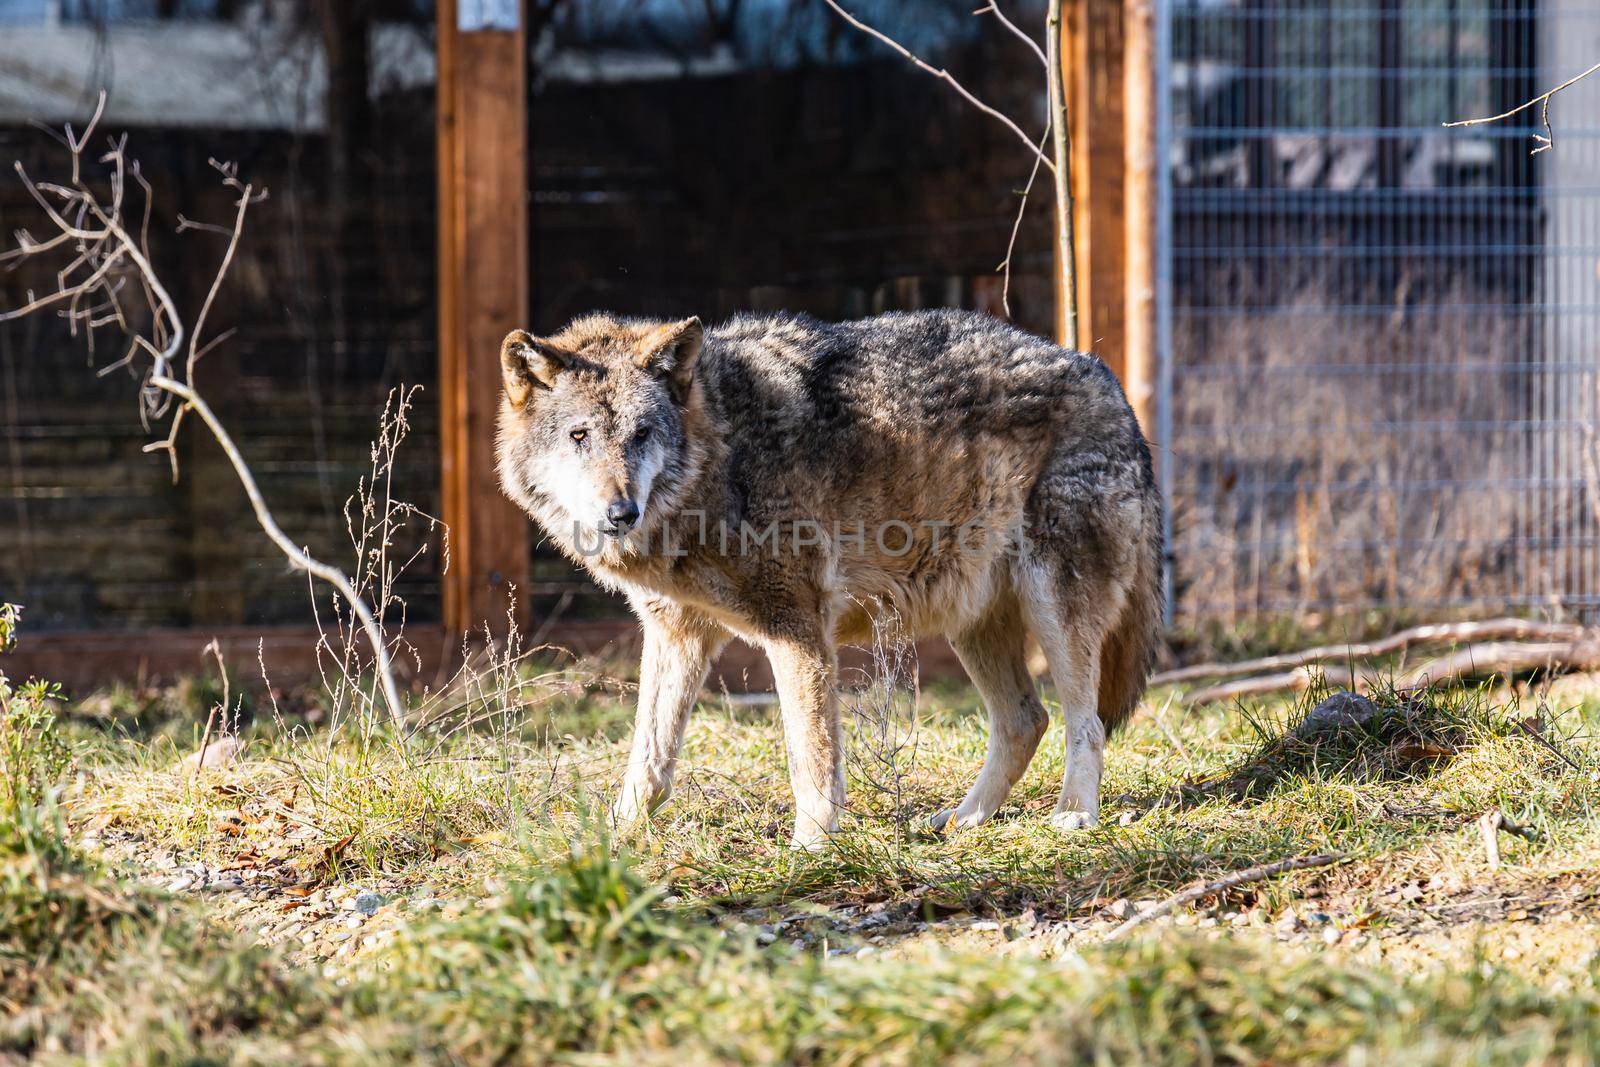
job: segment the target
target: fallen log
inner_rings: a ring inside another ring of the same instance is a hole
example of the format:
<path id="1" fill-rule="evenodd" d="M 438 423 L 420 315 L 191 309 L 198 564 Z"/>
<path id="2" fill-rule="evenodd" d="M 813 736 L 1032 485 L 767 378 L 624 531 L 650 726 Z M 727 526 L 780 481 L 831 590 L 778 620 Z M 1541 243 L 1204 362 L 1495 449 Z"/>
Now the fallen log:
<path id="1" fill-rule="evenodd" d="M 1523 619 L 1503 618 L 1483 621 L 1419 626 L 1370 642 L 1320 646 L 1297 652 L 1231 663 L 1204 663 L 1158 673 L 1148 681 L 1151 687 L 1251 676 L 1271 672 L 1287 672 L 1299 667 L 1387 656 L 1420 645 L 1459 642 L 1512 640 L 1558 642 L 1576 642 L 1588 632 L 1581 625 L 1566 623 L 1542 623 Z"/>
<path id="2" fill-rule="evenodd" d="M 1317 681 L 1358 692 L 1367 692 L 1376 680 L 1392 677 L 1393 688 L 1404 690 L 1454 682 L 1468 678 L 1514 674 L 1538 670 L 1600 670 L 1600 635 L 1582 630 L 1580 638 L 1570 641 L 1523 642 L 1493 642 L 1470 646 L 1430 660 L 1391 676 L 1379 668 L 1359 672 L 1348 666 L 1320 667 L 1313 663 L 1288 671 L 1243 678 L 1193 690 L 1179 698 L 1185 706 L 1197 706 L 1249 697 L 1305 691 Z"/>
<path id="3" fill-rule="evenodd" d="M 1421 664 L 1396 679 L 1397 688 L 1413 688 L 1458 680 L 1465 677 L 1511 674 L 1544 669 L 1588 670 L 1600 667 L 1600 641 L 1591 636 L 1568 642 L 1499 642 L 1468 647 Z"/>
<path id="4" fill-rule="evenodd" d="M 1235 680 L 1197 689 L 1183 695 L 1180 699 L 1185 706 L 1198 706 L 1211 703 L 1226 702 L 1246 697 L 1306 691 L 1319 679 L 1326 679 L 1327 685 L 1364 692 L 1366 686 L 1349 668 L 1336 666 L 1321 668 L 1312 664 L 1288 671 Z"/>

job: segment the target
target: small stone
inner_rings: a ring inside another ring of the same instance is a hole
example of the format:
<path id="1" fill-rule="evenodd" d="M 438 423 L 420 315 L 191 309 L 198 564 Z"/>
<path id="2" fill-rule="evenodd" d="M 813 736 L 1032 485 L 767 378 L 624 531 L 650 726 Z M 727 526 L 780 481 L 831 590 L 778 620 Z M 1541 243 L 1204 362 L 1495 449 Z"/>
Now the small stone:
<path id="1" fill-rule="evenodd" d="M 763 924 L 757 928 L 755 937 L 758 944 L 765 945 L 773 943 L 776 939 L 776 933 L 773 927 L 769 924 Z"/>
<path id="2" fill-rule="evenodd" d="M 1327 945 L 1331 946 L 1336 944 L 1342 939 L 1342 932 L 1336 927 L 1330 925 L 1324 928 L 1321 935 L 1323 942 Z"/>
<path id="3" fill-rule="evenodd" d="M 972 923 L 970 929 L 974 931 L 984 932 L 997 931 L 1001 928 L 999 922 L 988 920 L 980 920 Z"/>
<path id="4" fill-rule="evenodd" d="M 343 922 L 346 929 L 354 930 L 361 928 L 365 920 L 361 914 L 357 913 L 353 913 L 345 918 Z"/>
<path id="5" fill-rule="evenodd" d="M 1123 898 L 1115 901 L 1110 907 L 1110 911 L 1113 917 L 1119 920 L 1126 920 L 1132 918 L 1137 912 L 1137 906 L 1130 900 Z"/>
<path id="6" fill-rule="evenodd" d="M 858 950 L 856 954 L 857 958 L 865 958 L 877 952 L 876 948 L 870 945 L 867 945 Z"/>
<path id="7" fill-rule="evenodd" d="M 379 893 L 371 892 L 365 892 L 356 896 L 353 901 L 353 909 L 363 915 L 374 915 L 384 904 L 388 903 L 388 898 Z"/>
<path id="8" fill-rule="evenodd" d="M 1340 691 L 1332 694 L 1315 706 L 1289 735 L 1304 744 L 1321 739 L 1347 728 L 1362 726 L 1383 716 L 1382 709 L 1366 697 L 1347 691 Z"/>
<path id="9" fill-rule="evenodd" d="M 1290 936 L 1301 930 L 1303 926 L 1302 919 L 1295 913 L 1291 911 L 1285 913 L 1275 924 L 1274 929 L 1280 937 Z"/>

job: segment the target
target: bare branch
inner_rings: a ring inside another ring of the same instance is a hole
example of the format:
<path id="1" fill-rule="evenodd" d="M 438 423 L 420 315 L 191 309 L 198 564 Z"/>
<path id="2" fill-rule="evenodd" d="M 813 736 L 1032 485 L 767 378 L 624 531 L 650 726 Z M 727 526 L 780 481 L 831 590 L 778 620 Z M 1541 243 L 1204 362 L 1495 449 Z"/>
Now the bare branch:
<path id="1" fill-rule="evenodd" d="M 1443 123 L 1446 128 L 1468 127 L 1502 121 L 1536 106 L 1540 107 L 1540 121 L 1546 133 L 1533 135 L 1538 145 L 1531 153 L 1535 155 L 1554 147 L 1554 132 L 1549 120 L 1550 101 L 1557 94 L 1600 71 L 1600 62 L 1551 89 L 1534 97 L 1515 107 L 1496 115 Z"/>
<path id="2" fill-rule="evenodd" d="M 1047 122 L 1046 128 L 1040 139 L 1039 152 L 1035 157 L 1027 183 L 1021 193 L 1018 208 L 1008 240 L 1006 255 L 999 268 L 1003 271 L 1002 298 L 1002 306 L 1007 317 L 1011 319 L 1011 311 L 1009 303 L 1009 289 L 1015 248 L 1027 207 L 1029 198 L 1037 177 L 1041 165 L 1043 145 L 1049 138 L 1051 127 Z"/>
<path id="3" fill-rule="evenodd" d="M 1032 139 L 1007 115 L 977 97 L 945 69 L 935 67 L 918 57 L 907 48 L 884 33 L 858 19 L 844 8 L 835 0 L 823 0 L 827 5 L 852 26 L 885 44 L 922 70 L 945 82 L 961 96 L 978 109 L 1006 126 L 1043 165 L 1055 172 L 1056 166 L 1034 143 Z"/>
<path id="4" fill-rule="evenodd" d="M 1286 859 L 1237 871 L 1216 880 L 1191 887 L 1128 919 L 1107 934 L 1104 941 L 1111 942 L 1119 940 L 1133 929 L 1169 913 L 1177 908 L 1218 892 L 1292 871 L 1329 866 L 1345 859 L 1343 855 L 1330 853 Z"/>
<path id="5" fill-rule="evenodd" d="M 988 5 L 975 11 L 977 15 L 992 14 L 1005 28 L 1029 47 L 1037 57 L 1040 62 L 1048 70 L 1049 62 L 1045 53 L 1038 43 L 1016 25 L 1000 8 L 997 0 L 991 0 Z"/>
<path id="6" fill-rule="evenodd" d="M 404 706 L 395 683 L 387 642 L 370 609 L 341 570 L 316 560 L 286 536 L 268 508 L 254 477 L 227 431 L 206 402 L 190 387 L 170 378 L 155 376 L 150 383 L 184 400 L 208 428 L 227 456 L 248 496 L 258 522 L 268 536 L 296 568 L 333 586 L 345 599 L 355 613 L 370 642 L 377 664 L 376 672 L 392 717 L 398 727 L 404 723 Z"/>
<path id="7" fill-rule="evenodd" d="M 82 155 L 104 112 L 105 93 L 81 135 L 68 126 L 61 141 L 71 157 L 71 179 L 67 185 L 33 181 L 19 162 L 15 167 L 24 187 L 57 232 L 42 242 L 19 230 L 16 249 L 0 254 L 0 262 L 13 266 L 65 247 L 76 254 L 56 275 L 56 290 L 37 297 L 30 291 L 23 306 L 0 313 L 0 323 L 56 306 L 74 333 L 83 328 L 92 351 L 95 328 L 117 323 L 130 334 L 125 355 L 100 373 L 145 362 L 139 399 L 141 424 L 148 430 L 165 418 L 164 433 L 144 447 L 147 452 L 166 452 L 175 481 L 179 474 L 176 444 L 186 413 L 193 412 L 222 447 L 249 499 L 259 525 L 292 566 L 333 587 L 349 605 L 371 647 L 375 665 L 376 683 L 395 725 L 403 726 L 405 709 L 394 679 L 390 650 L 381 625 L 354 584 L 341 570 L 313 558 L 279 528 L 251 471 L 224 426 L 194 385 L 197 361 L 232 334 L 228 330 L 202 343 L 205 324 L 241 239 L 248 208 L 266 195 L 239 179 L 236 165 L 211 160 L 224 185 L 237 194 L 233 223 L 230 229 L 185 221 L 179 228 L 215 230 L 228 234 L 228 242 L 192 329 L 187 329 L 176 304 L 154 270 L 148 251 L 151 190 L 136 164 L 125 159 L 125 137 L 111 138 L 109 150 L 96 161 L 108 169 L 109 198 L 104 200 L 84 178 Z M 131 327 L 118 294 L 129 276 L 137 278 L 150 314 L 149 324 L 142 332 Z M 129 177 L 145 198 L 135 237 L 123 223 Z M 176 359 L 187 339 L 187 355 L 181 366 Z"/>

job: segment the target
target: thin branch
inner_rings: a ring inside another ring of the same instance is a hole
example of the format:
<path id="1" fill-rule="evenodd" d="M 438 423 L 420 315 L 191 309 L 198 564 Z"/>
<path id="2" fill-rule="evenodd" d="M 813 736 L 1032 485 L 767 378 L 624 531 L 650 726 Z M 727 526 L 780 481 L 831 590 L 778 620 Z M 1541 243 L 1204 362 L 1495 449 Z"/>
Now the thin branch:
<path id="1" fill-rule="evenodd" d="M 1002 306 L 1008 319 L 1012 317 L 1009 302 L 1009 292 L 1015 247 L 1026 211 L 1029 198 L 1037 177 L 1043 157 L 1042 152 L 1045 141 L 1049 139 L 1050 126 L 1047 122 L 1046 128 L 1040 139 L 1036 156 L 1027 182 L 1021 193 L 1018 208 L 1008 240 L 1005 258 L 999 267 L 1003 272 L 1002 297 Z"/>
<path id="2" fill-rule="evenodd" d="M 198 754 L 194 767 L 194 776 L 198 776 L 205 766 L 206 757 L 219 707 L 223 710 L 225 731 L 227 710 L 231 705 L 229 690 L 229 679 L 218 641 L 215 636 L 202 651 L 202 655 L 208 652 L 213 655 L 217 664 L 223 687 L 223 697 L 220 705 L 213 705 L 208 714 L 204 729 Z"/>
<path id="3" fill-rule="evenodd" d="M 1556 95 L 1595 73 L 1600 71 L 1600 62 L 1552 89 L 1538 95 L 1513 108 L 1496 115 L 1443 123 L 1445 128 L 1468 127 L 1502 121 L 1536 106 L 1540 106 L 1540 121 L 1545 131 L 1543 135 L 1533 134 L 1539 145 L 1530 153 L 1535 155 L 1554 147 L 1554 132 L 1549 120 L 1549 108 L 1551 99 Z"/>
<path id="4" fill-rule="evenodd" d="M 835 0 L 823 0 L 827 5 L 852 26 L 882 42 L 921 69 L 946 83 L 961 96 L 978 109 L 1003 124 L 1048 168 L 1055 172 L 1056 166 L 1034 143 L 1031 137 L 1027 134 L 1007 115 L 977 97 L 945 69 L 935 67 L 918 57 L 907 48 L 884 33 L 858 19 L 844 8 Z"/>
<path id="5" fill-rule="evenodd" d="M 396 686 L 386 640 L 368 606 L 341 570 L 317 560 L 289 539 L 279 526 L 264 499 L 254 476 L 225 428 L 206 402 L 189 386 L 169 378 L 157 376 L 151 379 L 151 384 L 180 398 L 203 422 L 226 454 L 247 494 L 259 525 L 296 568 L 333 586 L 345 599 L 357 616 L 372 648 L 376 661 L 376 673 L 392 718 L 397 726 L 404 726 L 404 706 Z"/>
<path id="6" fill-rule="evenodd" d="M 1262 880 L 1291 871 L 1329 866 L 1345 859 L 1345 855 L 1330 853 L 1286 859 L 1234 872 L 1214 881 L 1200 884 L 1181 891 L 1151 908 L 1128 919 L 1108 933 L 1104 939 L 1106 943 L 1117 941 L 1134 929 L 1192 902 L 1228 889 Z"/>
<path id="7" fill-rule="evenodd" d="M 975 15 L 992 14 L 1011 33 L 1026 44 L 1034 53 L 1042 65 L 1048 69 L 1049 62 L 1045 52 L 1036 41 L 1014 23 L 1008 17 L 1000 8 L 997 0 L 991 0 L 988 5 L 975 11 Z"/>

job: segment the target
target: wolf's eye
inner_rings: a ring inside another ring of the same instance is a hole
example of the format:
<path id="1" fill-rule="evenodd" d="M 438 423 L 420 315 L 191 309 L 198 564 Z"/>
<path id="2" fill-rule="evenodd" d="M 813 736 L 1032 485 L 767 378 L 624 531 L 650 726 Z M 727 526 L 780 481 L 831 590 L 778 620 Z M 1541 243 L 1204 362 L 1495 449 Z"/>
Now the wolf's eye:
<path id="1" fill-rule="evenodd" d="M 584 428 L 570 430 L 569 435 L 570 439 L 576 444 L 582 444 L 586 441 L 588 434 L 588 430 Z"/>
<path id="2" fill-rule="evenodd" d="M 641 426 L 634 432 L 632 440 L 635 445 L 640 445 L 647 441 L 651 435 L 651 430 L 649 426 Z"/>

